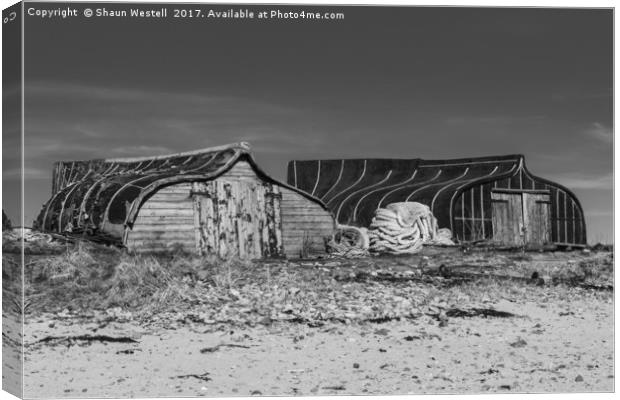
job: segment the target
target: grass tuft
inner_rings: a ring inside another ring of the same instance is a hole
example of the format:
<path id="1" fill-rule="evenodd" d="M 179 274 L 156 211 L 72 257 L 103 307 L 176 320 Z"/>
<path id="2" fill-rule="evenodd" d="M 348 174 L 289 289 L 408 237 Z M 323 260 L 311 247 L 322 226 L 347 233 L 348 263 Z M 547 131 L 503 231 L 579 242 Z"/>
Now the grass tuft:
<path id="1" fill-rule="evenodd" d="M 381 318 L 406 315 L 430 307 L 448 307 L 470 304 L 482 307 L 499 298 L 523 298 L 527 296 L 544 296 L 571 291 L 571 276 L 578 283 L 613 284 L 613 256 L 601 253 L 585 255 L 580 253 L 528 254 L 528 259 L 506 259 L 493 254 L 470 256 L 461 254 L 439 255 L 441 262 L 464 263 L 463 256 L 482 265 L 497 262 L 501 271 L 528 277 L 535 271 L 549 283 L 558 278 L 563 286 L 538 287 L 524 282 L 504 281 L 490 277 L 451 285 L 426 283 L 412 281 L 342 280 L 335 277 L 363 274 L 370 276 L 370 271 L 415 268 L 415 264 L 404 268 L 401 259 L 357 259 L 353 262 L 323 260 L 314 262 L 277 260 L 251 261 L 200 256 L 179 251 L 164 255 L 134 255 L 101 246 L 76 245 L 57 255 L 30 256 L 26 264 L 26 297 L 32 314 L 64 310 L 87 311 L 121 308 L 142 319 L 164 312 L 190 311 L 201 315 L 197 318 L 206 320 L 239 319 L 250 315 L 257 318 L 287 318 L 293 316 L 315 319 Z M 424 270 L 417 269 L 418 274 L 424 275 Z"/>

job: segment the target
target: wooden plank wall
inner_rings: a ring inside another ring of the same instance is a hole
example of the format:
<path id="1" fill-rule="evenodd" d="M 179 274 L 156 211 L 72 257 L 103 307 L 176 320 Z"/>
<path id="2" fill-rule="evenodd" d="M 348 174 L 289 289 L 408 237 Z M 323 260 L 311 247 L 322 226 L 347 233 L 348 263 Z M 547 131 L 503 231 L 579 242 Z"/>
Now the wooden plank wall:
<path id="1" fill-rule="evenodd" d="M 281 224 L 282 230 L 276 229 L 276 234 L 281 235 L 277 242 L 282 243 L 284 255 L 289 258 L 296 258 L 321 255 L 325 253 L 324 237 L 331 236 L 335 233 L 335 221 L 330 212 L 322 208 L 319 204 L 284 186 L 273 185 L 273 191 L 276 196 L 278 187 L 281 195 L 280 208 L 280 213 L 275 212 L 274 221 L 276 225 Z M 239 179 L 259 180 L 249 162 L 240 161 L 222 177 L 235 177 Z"/>
<path id="2" fill-rule="evenodd" d="M 513 177 L 502 179 L 467 189 L 455 199 L 453 214 L 453 234 L 460 241 L 473 241 L 481 239 L 492 239 L 494 235 L 491 220 L 491 190 L 496 189 L 503 189 L 526 192 L 531 191 L 549 191 L 551 203 L 549 207 L 550 221 L 549 227 L 551 236 L 551 242 L 563 245 L 582 245 L 586 243 L 586 235 L 583 216 L 578 205 L 573 196 L 561 189 L 549 184 L 539 182 L 521 172 Z"/>
<path id="3" fill-rule="evenodd" d="M 526 228 L 526 243 L 530 245 L 545 245 L 551 243 L 551 220 L 550 211 L 551 205 L 550 196 L 546 194 L 523 193 L 524 211 L 524 221 Z"/>
<path id="4" fill-rule="evenodd" d="M 276 257 L 282 255 L 282 229 L 280 219 L 280 205 L 279 186 L 266 182 L 259 178 L 250 164 L 246 161 L 240 160 L 228 171 L 217 179 L 218 182 L 232 182 L 231 190 L 235 191 L 237 214 L 236 229 L 242 243 L 239 252 L 239 256 L 251 258 L 255 256 Z M 222 194 L 222 188 L 216 192 Z"/>
<path id="5" fill-rule="evenodd" d="M 129 249 L 144 252 L 161 252 L 168 251 L 176 246 L 181 246 L 189 251 L 196 251 L 195 240 L 193 201 L 190 195 L 191 183 L 184 183 L 166 187 L 158 191 L 144 203 L 135 221 L 133 229 L 128 233 L 126 245 Z"/>
<path id="6" fill-rule="evenodd" d="M 264 257 L 278 257 L 283 255 L 282 246 L 282 227 L 280 221 L 280 204 L 279 187 L 270 183 L 259 181 L 246 182 L 242 180 L 223 177 L 218 179 L 204 183 L 194 183 L 194 197 L 196 237 L 199 249 L 202 254 L 216 254 L 223 258 L 228 258 L 237 256 L 243 259 L 252 259 Z"/>
<path id="7" fill-rule="evenodd" d="M 282 232 L 283 238 L 284 252 L 288 258 L 302 258 L 324 254 L 326 250 L 324 238 L 332 236 L 335 230 L 335 221 L 330 212 L 325 210 L 317 203 L 285 187 L 281 187 L 282 198 L 281 205 Z"/>
<path id="8" fill-rule="evenodd" d="M 335 222 L 330 212 L 324 209 L 316 202 L 286 187 L 274 184 L 267 184 L 258 177 L 248 162 L 240 160 L 226 173 L 219 177 L 216 181 L 228 181 L 256 183 L 268 190 L 263 197 L 270 204 L 256 205 L 267 214 L 274 214 L 269 220 L 275 230 L 276 238 L 275 243 L 269 243 L 270 253 L 279 253 L 281 244 L 283 253 L 290 258 L 314 256 L 325 253 L 325 237 L 333 236 L 335 229 Z M 175 246 L 182 245 L 187 251 L 197 251 L 196 242 L 205 244 L 207 232 L 197 232 L 195 227 L 200 221 L 195 219 L 194 208 L 194 201 L 191 195 L 192 183 L 184 183 L 167 187 L 160 190 L 145 202 L 136 219 L 133 230 L 128 233 L 126 245 L 131 249 L 139 251 L 168 251 Z M 276 203 L 270 196 L 281 196 L 281 200 Z M 275 229 L 279 224 L 282 229 Z M 270 227 L 263 226 L 264 231 Z"/>
<path id="9" fill-rule="evenodd" d="M 521 246 L 523 243 L 522 231 L 523 225 L 522 202 L 522 197 L 519 195 L 504 193 L 497 193 L 491 192 L 492 210 L 493 225 L 495 229 L 493 239 L 494 240 L 505 245 Z"/>
<path id="10" fill-rule="evenodd" d="M 550 191 L 551 233 L 552 242 L 559 245 L 586 245 L 586 236 L 585 221 L 580 209 L 573 195 L 560 188 L 550 184 L 536 180 L 522 170 L 515 176 L 493 182 L 493 188 L 506 189 L 531 190 L 546 190 Z"/>

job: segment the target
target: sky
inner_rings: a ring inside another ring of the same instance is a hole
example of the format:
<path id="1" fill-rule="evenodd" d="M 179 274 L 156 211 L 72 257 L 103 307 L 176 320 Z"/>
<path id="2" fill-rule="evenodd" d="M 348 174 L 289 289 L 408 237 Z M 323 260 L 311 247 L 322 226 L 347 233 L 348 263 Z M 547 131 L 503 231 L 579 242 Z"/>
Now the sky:
<path id="1" fill-rule="evenodd" d="M 585 211 L 589 242 L 612 242 L 613 180 L 613 47 L 612 10 L 472 8 L 370 7 L 339 6 L 328 9 L 346 14 L 343 21 L 175 19 L 143 20 L 104 17 L 56 19 L 25 18 L 25 221 L 28 226 L 50 195 L 53 161 L 165 154 L 242 141 L 250 141 L 259 164 L 273 176 L 284 181 L 287 161 L 294 159 L 383 157 L 390 158 L 456 158 L 523 153 L 530 172 L 565 185 L 576 193 Z M 250 6 L 256 12 L 265 9 L 326 11 L 327 7 Z M 206 10 L 247 8 L 237 4 L 233 6 L 201 6 Z M 100 6 L 115 10 L 130 6 L 107 4 Z M 142 4 L 132 7 L 153 8 Z"/>

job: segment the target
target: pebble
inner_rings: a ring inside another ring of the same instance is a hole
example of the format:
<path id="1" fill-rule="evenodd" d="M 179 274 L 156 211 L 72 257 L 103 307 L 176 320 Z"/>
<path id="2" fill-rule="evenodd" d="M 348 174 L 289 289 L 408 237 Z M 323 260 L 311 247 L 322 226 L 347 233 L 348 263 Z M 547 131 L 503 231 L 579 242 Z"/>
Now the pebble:
<path id="1" fill-rule="evenodd" d="M 374 331 L 375 336 L 376 335 L 380 335 L 385 336 L 390 332 L 388 329 L 382 328 L 383 329 L 378 329 Z"/>
<path id="2" fill-rule="evenodd" d="M 510 346 L 515 348 L 519 348 L 527 346 L 527 342 L 521 338 L 519 337 L 516 342 L 510 343 Z"/>

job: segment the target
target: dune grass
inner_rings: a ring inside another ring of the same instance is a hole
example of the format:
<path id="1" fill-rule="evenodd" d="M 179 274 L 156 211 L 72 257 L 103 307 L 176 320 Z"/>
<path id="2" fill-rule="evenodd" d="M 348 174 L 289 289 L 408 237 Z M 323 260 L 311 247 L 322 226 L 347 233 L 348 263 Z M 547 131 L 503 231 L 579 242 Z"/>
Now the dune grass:
<path id="1" fill-rule="evenodd" d="M 43 311 L 105 309 L 112 307 L 119 307 L 131 309 L 143 309 L 152 312 L 189 301 L 195 301 L 201 296 L 198 292 L 208 287 L 227 290 L 235 285 L 244 268 L 251 268 L 251 262 L 236 259 L 220 260 L 210 257 L 201 257 L 181 252 L 164 255 L 141 255 L 131 254 L 112 248 L 89 244 L 79 243 L 61 254 L 29 258 L 26 274 L 25 293 L 33 311 Z"/>
<path id="2" fill-rule="evenodd" d="M 60 254 L 31 257 L 27 264 L 25 293 L 30 313 L 57 312 L 65 309 L 78 312 L 119 308 L 147 316 L 169 311 L 209 310 L 206 318 L 222 318 L 247 313 L 271 317 L 279 314 L 303 315 L 309 318 L 344 318 L 348 315 L 362 315 L 366 317 L 407 315 L 410 311 L 438 304 L 449 306 L 470 303 L 480 304 L 502 297 L 518 297 L 561 293 L 563 289 L 541 288 L 523 283 L 495 281 L 491 279 L 483 279 L 454 286 L 445 286 L 405 281 L 401 282 L 340 280 L 335 277 L 376 269 L 389 270 L 392 265 L 403 265 L 402 260 L 374 258 L 345 261 L 338 267 L 331 267 L 329 261 L 318 261 L 309 267 L 300 262 L 281 260 L 262 261 L 222 260 L 212 257 L 203 257 L 178 251 L 163 255 L 149 255 L 131 254 L 117 249 L 85 243 L 77 243 Z M 576 276 L 582 281 L 603 280 L 613 282 L 613 256 L 586 258 L 582 256 L 559 255 L 552 265 L 525 254 L 519 262 L 519 269 L 526 277 L 534 270 L 548 277 Z M 484 263 L 492 262 L 494 255 L 476 256 Z M 454 254 L 454 262 L 459 263 L 464 255 Z M 414 262 L 409 268 L 417 268 Z"/>

